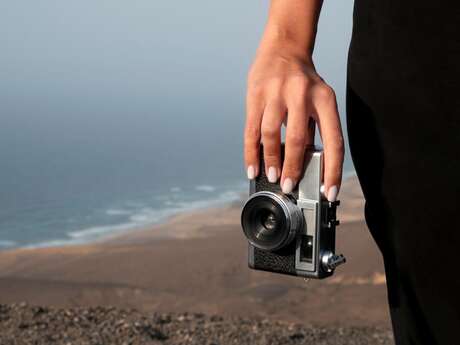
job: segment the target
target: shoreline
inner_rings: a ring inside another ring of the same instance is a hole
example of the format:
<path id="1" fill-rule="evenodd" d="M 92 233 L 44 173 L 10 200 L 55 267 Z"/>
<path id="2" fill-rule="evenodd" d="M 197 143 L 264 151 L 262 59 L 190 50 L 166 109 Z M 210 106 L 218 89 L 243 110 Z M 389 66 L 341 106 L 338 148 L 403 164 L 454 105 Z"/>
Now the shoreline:
<path id="1" fill-rule="evenodd" d="M 205 222 L 210 227 L 217 225 L 228 225 L 234 221 L 224 222 L 220 220 L 216 222 L 217 218 L 236 206 L 241 209 L 245 201 L 245 196 L 241 198 L 218 207 L 208 207 L 179 213 L 172 216 L 163 222 L 157 224 L 136 229 L 132 231 L 117 234 L 101 239 L 100 244 L 109 243 L 119 243 L 128 242 L 147 237 L 161 239 L 184 239 L 204 237 L 214 234 L 214 231 L 205 231 L 202 226 Z M 357 181 L 356 175 L 354 174 L 344 179 L 340 193 L 339 199 L 343 198 L 346 202 L 341 205 L 338 210 L 338 218 L 342 224 L 346 223 L 364 221 L 363 210 L 364 206 L 361 191 L 356 189 Z M 192 218 L 198 218 L 200 221 L 194 222 Z M 185 220 L 189 227 L 183 225 Z"/>
<path id="2" fill-rule="evenodd" d="M 221 208 L 207 209 L 181 214 L 163 224 L 96 243 L 85 245 L 32 249 L 22 249 L 0 252 L 0 305 L 24 301 L 32 305 L 63 307 L 85 307 L 114 306 L 120 308 L 133 308 L 146 313 L 154 311 L 169 313 L 184 312 L 264 318 L 294 322 L 336 325 L 389 326 L 384 269 L 381 257 L 362 219 L 362 196 L 355 178 L 344 182 L 341 194 L 342 204 L 339 215 L 342 222 L 337 232 L 337 252 L 345 254 L 348 263 L 339 268 L 332 278 L 324 280 L 312 280 L 307 283 L 300 278 L 248 269 L 247 242 L 242 233 L 239 221 L 241 207 L 236 202 Z"/>
<path id="3" fill-rule="evenodd" d="M 232 201 L 219 206 L 199 208 L 180 212 L 167 217 L 158 223 L 127 229 L 116 233 L 108 233 L 98 238 L 80 243 L 69 243 L 54 245 L 30 245 L 0 250 L 0 254 L 15 252 L 30 252 L 43 250 L 70 249 L 82 247 L 87 247 L 129 243 L 133 240 L 136 240 L 145 236 L 157 239 L 183 239 L 201 237 L 209 235 L 199 231 L 197 225 L 202 224 L 204 218 L 208 219 L 212 222 L 215 217 L 223 212 L 243 203 L 242 197 L 240 200 Z M 187 222 L 191 225 L 190 229 L 184 226 L 184 220 L 188 220 L 196 217 L 200 219 L 199 223 Z"/>
<path id="4" fill-rule="evenodd" d="M 32 250 L 52 248 L 67 248 L 77 246 L 89 246 L 115 242 L 124 240 L 128 241 L 132 238 L 137 238 L 149 233 L 156 231 L 158 239 L 167 238 L 182 238 L 206 236 L 207 235 L 199 232 L 195 227 L 188 230 L 181 227 L 180 231 L 173 226 L 178 224 L 185 218 L 197 216 L 200 217 L 206 214 L 212 214 L 217 216 L 233 205 L 243 205 L 247 192 L 243 191 L 234 191 L 240 196 L 237 200 L 222 201 L 219 206 L 214 206 L 206 205 L 180 211 L 180 210 L 161 219 L 157 222 L 136 227 L 129 227 L 113 232 L 109 232 L 96 238 L 81 241 L 69 239 L 57 239 L 16 247 L 0 249 L 0 253 L 14 251 Z M 350 189 L 346 186 L 356 183 L 356 172 L 352 171 L 346 174 L 345 172 L 339 197 L 347 200 L 347 204 L 341 206 L 338 211 L 341 218 L 341 222 L 358 221 L 363 219 L 355 209 L 361 207 L 361 195 L 350 195 Z M 175 231 L 171 231 L 170 223 Z M 211 204 L 212 200 L 206 201 Z M 120 225 L 110 225 L 116 227 Z M 167 232 L 164 228 L 168 228 Z"/>
<path id="5" fill-rule="evenodd" d="M 181 218 L 188 215 L 200 214 L 219 209 L 224 209 L 234 204 L 242 203 L 244 191 L 232 191 L 240 197 L 228 201 L 220 200 L 219 198 L 215 199 L 195 200 L 194 203 L 203 203 L 203 206 L 195 206 L 178 210 L 168 215 L 161 217 L 156 221 L 137 226 L 128 226 L 124 227 L 124 223 L 108 225 L 97 225 L 92 228 L 103 228 L 108 227 L 115 228 L 119 227 L 122 229 L 103 233 L 93 238 L 79 240 L 70 238 L 66 239 L 51 239 L 21 246 L 4 247 L 0 247 L 0 253 L 19 250 L 34 250 L 39 249 L 80 246 L 95 245 L 103 243 L 107 241 L 111 241 L 120 237 L 128 237 L 132 234 L 139 232 L 149 231 L 167 224 L 172 221 L 177 217 Z M 86 231 L 86 229 L 81 230 L 75 230 L 68 233 L 77 233 Z M 2 241 L 0 242 L 10 243 L 14 243 L 14 241 Z M 209 206 L 212 204 L 218 204 L 218 206 Z"/>

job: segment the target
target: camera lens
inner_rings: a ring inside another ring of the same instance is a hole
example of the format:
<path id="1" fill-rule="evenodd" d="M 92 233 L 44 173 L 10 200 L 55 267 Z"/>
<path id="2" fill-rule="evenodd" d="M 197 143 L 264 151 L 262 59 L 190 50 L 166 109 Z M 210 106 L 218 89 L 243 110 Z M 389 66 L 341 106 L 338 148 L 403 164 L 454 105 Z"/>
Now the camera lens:
<path id="1" fill-rule="evenodd" d="M 241 219 L 243 230 L 250 243 L 261 249 L 268 250 L 275 250 L 283 247 L 290 243 L 295 236 L 297 230 L 302 223 L 302 215 L 300 209 L 286 196 L 265 191 L 253 194 L 244 206 Z"/>
<path id="2" fill-rule="evenodd" d="M 271 212 L 267 211 L 269 212 L 264 212 L 264 214 L 262 216 L 262 220 L 264 228 L 268 231 L 273 231 L 275 230 L 277 225 L 277 221 L 275 215 Z"/>

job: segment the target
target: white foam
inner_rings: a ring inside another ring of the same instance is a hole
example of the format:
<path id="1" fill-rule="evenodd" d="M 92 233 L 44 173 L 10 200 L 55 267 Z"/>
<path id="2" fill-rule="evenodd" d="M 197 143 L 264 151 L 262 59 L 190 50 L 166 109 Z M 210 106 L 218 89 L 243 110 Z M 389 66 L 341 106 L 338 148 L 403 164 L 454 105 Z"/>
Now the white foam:
<path id="1" fill-rule="evenodd" d="M 132 213 L 132 211 L 123 209 L 109 209 L 104 212 L 108 215 L 116 216 L 123 215 L 128 215 Z"/>
<path id="2" fill-rule="evenodd" d="M 73 245 L 84 243 L 83 242 L 68 240 L 61 240 L 55 239 L 57 240 L 51 240 L 37 243 L 29 245 L 23 246 L 22 248 L 30 249 L 41 248 L 57 247 Z"/>
<path id="3" fill-rule="evenodd" d="M 157 224 L 178 213 L 211 207 L 217 207 L 239 199 L 242 191 L 242 185 L 240 182 L 235 190 L 227 190 L 215 196 L 211 193 L 210 198 L 200 200 L 186 201 L 167 201 L 167 208 L 158 208 L 146 207 L 145 204 L 130 202 L 130 206 L 135 205 L 140 206 L 135 209 L 129 210 L 121 208 L 111 208 L 106 210 L 106 215 L 124 215 L 129 216 L 126 221 L 120 224 L 95 226 L 73 231 L 67 233 L 67 239 L 56 239 L 42 242 L 27 246 L 27 248 L 35 248 L 83 244 L 115 234 Z M 197 190 L 209 192 L 216 191 L 215 187 L 206 185 L 196 186 Z"/>
<path id="4" fill-rule="evenodd" d="M 112 225 L 100 226 L 96 226 L 76 231 L 70 232 L 69 231 L 68 236 L 74 239 L 92 239 L 96 237 L 100 237 L 102 235 L 110 233 L 114 233 L 125 230 L 129 229 L 136 225 L 135 223 L 121 223 L 123 224 Z"/>
<path id="5" fill-rule="evenodd" d="M 8 240 L 0 240 L 0 248 L 8 248 L 16 246 L 17 244 L 16 242 Z"/>
<path id="6" fill-rule="evenodd" d="M 129 221 L 121 224 L 112 225 L 96 226 L 70 232 L 67 234 L 72 240 L 67 240 L 70 244 L 85 243 L 101 238 L 107 235 L 111 235 L 142 227 L 159 223 L 166 218 L 179 212 L 180 208 L 159 209 L 147 208 L 145 207 L 135 212 L 131 212 L 131 216 L 129 217 Z"/>
<path id="7" fill-rule="evenodd" d="M 177 205 L 173 208 L 161 209 L 145 208 L 136 214 L 130 217 L 130 221 L 140 226 L 150 225 L 159 223 L 167 218 L 184 210 L 182 207 Z"/>
<path id="8" fill-rule="evenodd" d="M 179 187 L 172 187 L 170 190 L 171 192 L 176 193 L 181 191 L 183 190 Z"/>
<path id="9" fill-rule="evenodd" d="M 125 202 L 124 201 L 125 206 L 129 208 L 138 208 L 143 207 L 146 205 L 142 202 L 137 201 L 129 200 Z"/>
<path id="10" fill-rule="evenodd" d="M 198 191 L 207 192 L 213 192 L 217 189 L 213 186 L 209 185 L 199 185 L 194 188 Z"/>

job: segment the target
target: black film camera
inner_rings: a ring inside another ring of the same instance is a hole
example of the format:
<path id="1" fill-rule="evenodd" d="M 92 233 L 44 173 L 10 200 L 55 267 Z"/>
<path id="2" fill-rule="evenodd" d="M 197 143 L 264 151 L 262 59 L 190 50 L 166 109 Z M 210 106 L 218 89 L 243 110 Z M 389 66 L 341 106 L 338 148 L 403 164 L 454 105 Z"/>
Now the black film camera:
<path id="1" fill-rule="evenodd" d="M 336 226 L 340 223 L 336 218 L 336 211 L 339 201 L 330 202 L 321 194 L 323 161 L 323 153 L 320 149 L 312 148 L 306 151 L 304 174 L 291 194 L 283 194 L 278 183 L 274 184 L 268 182 L 264 169 L 263 154 L 261 147 L 260 172 L 258 177 L 250 182 L 250 196 L 242 209 L 241 222 L 244 233 L 249 242 L 248 259 L 250 268 L 284 274 L 321 279 L 332 275 L 336 267 L 346 262 L 344 256 L 335 254 L 335 248 Z"/>

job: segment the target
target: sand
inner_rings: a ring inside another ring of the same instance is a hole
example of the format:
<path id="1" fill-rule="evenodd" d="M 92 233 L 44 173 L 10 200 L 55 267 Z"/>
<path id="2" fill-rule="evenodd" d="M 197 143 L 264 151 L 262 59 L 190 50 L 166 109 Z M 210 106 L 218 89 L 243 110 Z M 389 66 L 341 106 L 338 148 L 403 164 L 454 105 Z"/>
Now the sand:
<path id="1" fill-rule="evenodd" d="M 35 307 L 22 303 L 9 306 L 0 305 L 0 340 L 2 345 L 32 344 L 37 345 L 62 344 L 83 345 L 117 344 L 124 345 L 179 345 L 252 345 L 256 344 L 277 345 L 394 345 L 391 332 L 387 329 L 379 327 L 331 327 L 314 325 L 296 324 L 265 319 L 234 317 L 225 317 L 195 313 L 172 314 L 168 313 L 142 313 L 135 310 L 124 310 L 112 307 L 78 308 L 61 308 Z"/>
<path id="2" fill-rule="evenodd" d="M 0 303 L 6 304 L 24 301 L 30 304 L 57 308 L 114 306 L 118 308 L 134 308 L 142 313 L 182 313 L 186 312 L 222 315 L 224 317 L 263 318 L 268 320 L 345 327 L 390 327 L 386 295 L 385 279 L 381 257 L 364 224 L 362 212 L 363 199 L 355 177 L 344 182 L 341 194 L 342 205 L 339 213 L 342 223 L 338 231 L 337 247 L 348 259 L 347 264 L 339 268 L 334 276 L 326 280 L 306 282 L 300 278 L 250 270 L 247 266 L 247 244 L 239 224 L 241 204 L 237 203 L 220 208 L 203 210 L 179 215 L 160 225 L 125 234 L 89 245 L 35 249 L 23 249 L 0 252 Z"/>

